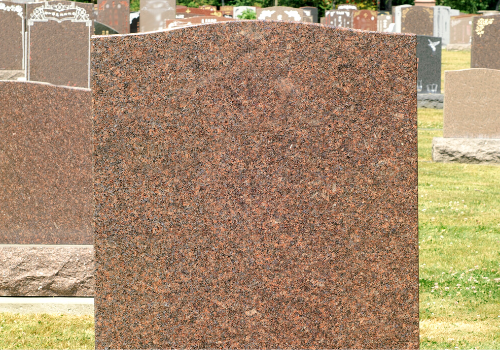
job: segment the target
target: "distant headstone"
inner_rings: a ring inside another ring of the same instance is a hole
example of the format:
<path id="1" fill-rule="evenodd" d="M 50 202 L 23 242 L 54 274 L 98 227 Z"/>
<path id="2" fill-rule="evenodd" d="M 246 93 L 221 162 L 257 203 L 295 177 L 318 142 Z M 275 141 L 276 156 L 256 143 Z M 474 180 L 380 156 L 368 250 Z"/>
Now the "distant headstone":
<path id="1" fill-rule="evenodd" d="M 442 6 L 433 6 L 433 37 L 442 37 L 442 45 L 445 46 L 449 44 L 450 40 L 450 29 L 451 9 L 450 7 Z"/>
<path id="2" fill-rule="evenodd" d="M 93 37 L 93 161 L 95 276 L 95 349 L 135 349 L 419 349 L 418 213 L 417 166 L 416 36 L 355 31 L 299 23 L 263 21 L 236 21 L 140 35 Z"/>
<path id="3" fill-rule="evenodd" d="M 443 138 L 433 138 L 432 157 L 435 162 L 449 162 L 495 164 L 500 163 L 500 120 L 498 111 L 500 110 L 500 100 L 497 95 L 500 90 L 500 70 L 494 69 L 480 69 L 445 71 L 445 84 L 446 98 L 444 102 Z"/>
<path id="4" fill-rule="evenodd" d="M 140 31 L 145 32 L 163 30 L 165 25 L 166 20 L 172 19 L 176 19 L 176 9 L 175 0 L 140 0 Z"/>
<path id="5" fill-rule="evenodd" d="M 459 138 L 485 138 L 500 139 L 500 120 L 499 116 L 500 106 L 500 100 L 497 95 L 500 90 L 500 71 L 489 69 L 464 69 L 466 70 L 448 71 L 445 72 L 445 87 L 446 95 L 444 113 L 444 119 L 443 136 L 446 138 L 450 137 Z"/>
<path id="6" fill-rule="evenodd" d="M 460 14 L 460 11 L 455 9 L 451 9 L 450 12 L 450 16 L 453 17 L 460 16 L 461 12 Z"/>
<path id="7" fill-rule="evenodd" d="M 390 25 L 393 23 L 392 20 L 392 15 L 388 14 L 378 14 L 377 21 L 377 30 L 380 32 L 384 32 L 388 30 Z"/>
<path id="8" fill-rule="evenodd" d="M 336 8 L 339 10 L 356 10 L 358 9 L 356 5 L 352 5 L 345 4 L 341 5 L 340 5 Z"/>
<path id="9" fill-rule="evenodd" d="M 97 21 L 112 28 L 121 34 L 126 34 L 130 32 L 130 11 L 129 0 L 98 0 L 98 14 Z"/>
<path id="10" fill-rule="evenodd" d="M 257 20 L 272 20 L 285 21 L 298 22 L 302 22 L 304 14 L 302 9 L 289 7 L 279 6 L 272 7 L 262 8 L 257 9 Z"/>
<path id="11" fill-rule="evenodd" d="M 393 13 L 394 19 L 393 17 L 394 28 L 394 32 L 399 33 L 401 33 L 401 28 L 402 14 L 402 9 L 410 7 L 413 7 L 410 5 L 399 5 L 401 6 L 396 6 L 392 7 Z"/>
<path id="12" fill-rule="evenodd" d="M 434 24 L 434 16 L 433 9 L 429 7 L 410 7 L 401 9 L 401 33 L 411 33 L 421 35 L 429 36 L 433 36 Z"/>
<path id="13" fill-rule="evenodd" d="M 318 8 L 314 7 L 301 7 L 302 11 L 303 9 L 304 16 L 308 17 L 312 16 L 312 22 L 315 23 L 319 23 L 318 18 Z"/>
<path id="14" fill-rule="evenodd" d="M 354 10 L 345 9 L 347 10 L 330 10 L 325 12 L 325 24 L 336 27 L 352 28 L 353 14 Z"/>
<path id="15" fill-rule="evenodd" d="M 109 35 L 120 34 L 116 30 L 108 26 L 97 21 L 94 21 L 94 35 Z"/>
<path id="16" fill-rule="evenodd" d="M 225 17 L 209 16 L 196 16 L 198 17 L 193 17 L 185 19 L 181 19 L 169 20 L 166 21 L 166 29 L 173 29 L 193 26 L 194 25 L 205 24 L 209 24 L 221 22 L 226 22 L 236 20 L 234 19 Z"/>
<path id="17" fill-rule="evenodd" d="M 233 7 L 233 18 L 238 19 L 238 16 L 242 15 L 242 13 L 246 10 L 250 10 L 256 13 L 257 9 L 256 11 L 257 8 L 252 6 L 236 6 L 238 7 Z"/>
<path id="18" fill-rule="evenodd" d="M 12 2 L 0 1 L 0 70 L 20 70 L 25 69 L 25 26 L 26 10 L 25 5 Z"/>
<path id="19" fill-rule="evenodd" d="M 442 45 L 442 38 L 437 37 L 417 35 L 417 49 L 418 69 L 417 92 L 422 93 L 441 93 L 441 67 Z"/>
<path id="20" fill-rule="evenodd" d="M 217 11 L 213 11 L 212 9 L 191 8 L 183 6 L 177 6 L 176 10 L 176 14 L 175 18 L 177 19 L 188 18 L 199 16 L 210 16 L 214 15 Z M 222 16 L 221 14 L 218 15 Z"/>
<path id="21" fill-rule="evenodd" d="M 202 10 L 207 10 L 211 12 L 213 12 L 217 11 L 217 7 L 216 6 L 208 5 L 203 5 L 198 8 Z"/>
<path id="22" fill-rule="evenodd" d="M 93 33 L 93 4 L 68 1 L 50 1 L 52 2 L 32 3 L 27 3 L 27 81 L 34 81 L 47 82 L 52 84 L 86 88 L 90 87 L 90 38 Z"/>
<path id="23" fill-rule="evenodd" d="M 377 12 L 368 10 L 358 10 L 353 12 L 353 24 L 352 28 L 370 31 L 377 31 Z"/>
<path id="24" fill-rule="evenodd" d="M 234 8 L 233 6 L 221 6 L 220 8 L 220 12 L 221 12 L 223 17 L 229 18 L 233 18 Z"/>
<path id="25" fill-rule="evenodd" d="M 451 17 L 450 24 L 450 44 L 469 44 L 470 46 L 472 34 L 472 23 L 474 15 L 460 15 L 462 16 Z"/>
<path id="26" fill-rule="evenodd" d="M 471 53 L 471 68 L 483 68 L 496 69 L 500 70 L 500 16 L 477 16 L 473 18 L 472 30 Z"/>

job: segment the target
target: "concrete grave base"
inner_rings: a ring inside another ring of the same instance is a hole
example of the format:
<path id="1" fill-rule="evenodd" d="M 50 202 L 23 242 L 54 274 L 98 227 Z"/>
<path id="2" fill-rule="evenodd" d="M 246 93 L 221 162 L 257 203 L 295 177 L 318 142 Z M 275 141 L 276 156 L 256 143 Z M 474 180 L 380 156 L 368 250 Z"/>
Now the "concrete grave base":
<path id="1" fill-rule="evenodd" d="M 4 81 L 5 80 L 25 80 L 25 71 L 23 70 L 0 70 L 0 80 Z"/>
<path id="2" fill-rule="evenodd" d="M 500 164 L 500 139 L 478 139 L 456 138 L 433 138 L 432 153 L 433 162 L 453 162 L 462 163 L 485 164 Z"/>
<path id="3" fill-rule="evenodd" d="M 0 312 L 4 312 L 24 314 L 56 314 L 79 315 L 94 315 L 94 298 L 88 297 L 0 297 Z"/>
<path id="4" fill-rule="evenodd" d="M 418 108 L 426 108 L 443 109 L 444 101 L 444 94 L 439 94 L 435 93 L 437 94 L 417 94 L 417 100 Z"/>
<path id="5" fill-rule="evenodd" d="M 0 245 L 0 285 L 0 296 L 94 296 L 94 250 L 92 245 Z"/>
<path id="6" fill-rule="evenodd" d="M 471 49 L 471 45 L 470 43 L 468 44 L 449 44 L 446 46 L 446 50 L 449 51 L 459 51 L 466 50 L 470 51 Z"/>

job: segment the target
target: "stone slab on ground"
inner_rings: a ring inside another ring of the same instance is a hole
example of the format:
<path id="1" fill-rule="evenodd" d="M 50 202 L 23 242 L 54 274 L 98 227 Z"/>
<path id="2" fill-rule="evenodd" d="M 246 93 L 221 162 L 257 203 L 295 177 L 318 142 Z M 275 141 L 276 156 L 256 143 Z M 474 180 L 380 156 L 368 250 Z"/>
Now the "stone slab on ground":
<path id="1" fill-rule="evenodd" d="M 0 296 L 94 296 L 94 250 L 92 245 L 0 245 L 0 292 Z"/>
<path id="2" fill-rule="evenodd" d="M 89 315 L 94 315 L 94 298 L 88 297 L 0 297 L 0 312 L 4 312 L 26 314 L 40 314 L 44 313 L 49 314 Z"/>
<path id="3" fill-rule="evenodd" d="M 0 80 L 17 80 L 20 78 L 25 78 L 25 71 L 23 70 L 0 70 Z"/>
<path id="4" fill-rule="evenodd" d="M 439 138 L 433 138 L 432 151 L 432 157 L 434 162 L 454 162 L 461 163 L 484 164 L 500 164 L 500 139 L 479 139 L 457 138 Z"/>
<path id="5" fill-rule="evenodd" d="M 417 100 L 418 108 L 426 108 L 443 109 L 444 101 L 444 94 L 417 94 Z"/>

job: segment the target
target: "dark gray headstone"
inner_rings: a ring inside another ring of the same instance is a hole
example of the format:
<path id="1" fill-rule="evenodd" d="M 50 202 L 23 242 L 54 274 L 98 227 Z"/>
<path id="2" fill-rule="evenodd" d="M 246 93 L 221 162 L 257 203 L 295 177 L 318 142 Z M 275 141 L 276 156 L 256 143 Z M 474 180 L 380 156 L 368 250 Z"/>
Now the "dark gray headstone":
<path id="1" fill-rule="evenodd" d="M 94 35 L 108 35 L 119 34 L 118 31 L 106 25 L 96 21 L 94 23 Z"/>
<path id="2" fill-rule="evenodd" d="M 24 60 L 25 56 L 24 47 L 25 19 L 25 5 L 11 2 L 0 2 L 0 70 L 19 70 L 24 69 Z"/>
<path id="3" fill-rule="evenodd" d="M 304 16 L 312 16 L 313 18 L 313 23 L 319 23 L 318 16 L 318 8 L 314 7 L 309 7 L 305 6 L 307 7 L 301 7 L 302 10 L 304 10 Z"/>
<path id="4" fill-rule="evenodd" d="M 422 93 L 441 93 L 441 64 L 442 42 L 441 38 L 437 37 L 418 35 L 417 38 L 417 49 L 418 69 L 417 92 Z"/>

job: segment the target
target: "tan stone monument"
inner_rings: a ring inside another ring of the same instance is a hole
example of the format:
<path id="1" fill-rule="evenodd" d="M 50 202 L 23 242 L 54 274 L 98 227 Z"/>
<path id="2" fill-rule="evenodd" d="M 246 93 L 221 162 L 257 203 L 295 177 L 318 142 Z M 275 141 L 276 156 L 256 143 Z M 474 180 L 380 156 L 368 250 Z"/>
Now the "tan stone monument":
<path id="1" fill-rule="evenodd" d="M 445 86 L 446 96 L 444 104 L 444 117 L 443 138 L 433 138 L 433 160 L 440 162 L 487 163 L 500 163 L 500 101 L 497 96 L 500 89 L 500 70 L 487 69 L 480 68 L 445 72 Z"/>

